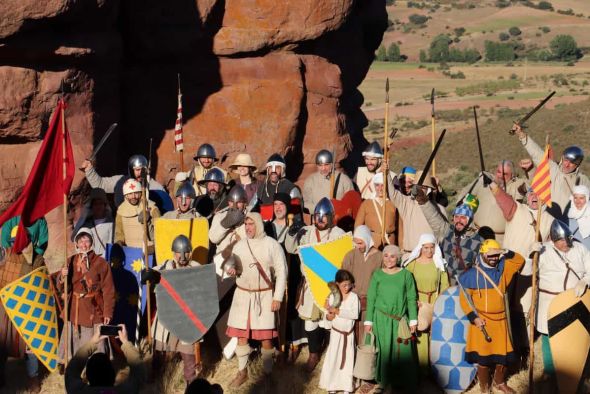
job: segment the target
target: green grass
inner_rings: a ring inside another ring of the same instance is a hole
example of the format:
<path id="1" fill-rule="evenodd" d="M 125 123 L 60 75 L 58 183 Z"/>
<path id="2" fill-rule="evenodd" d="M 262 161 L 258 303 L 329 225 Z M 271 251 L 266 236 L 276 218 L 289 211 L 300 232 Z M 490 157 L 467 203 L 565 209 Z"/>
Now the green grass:
<path id="1" fill-rule="evenodd" d="M 371 66 L 370 69 L 374 71 L 382 71 L 401 70 L 414 69 L 418 68 L 420 63 L 385 62 L 383 61 L 374 61 Z"/>

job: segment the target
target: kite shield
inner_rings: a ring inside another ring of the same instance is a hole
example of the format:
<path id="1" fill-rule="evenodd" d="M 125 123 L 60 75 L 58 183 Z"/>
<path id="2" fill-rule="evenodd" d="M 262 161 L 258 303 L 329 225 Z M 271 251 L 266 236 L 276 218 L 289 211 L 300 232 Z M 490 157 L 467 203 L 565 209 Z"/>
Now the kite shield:
<path id="1" fill-rule="evenodd" d="M 207 264 L 209 242 L 208 235 L 209 227 L 207 219 L 203 218 L 187 219 L 174 219 L 156 218 L 155 223 L 154 235 L 156 261 L 160 264 L 174 257 L 171 248 L 173 240 L 179 235 L 185 235 L 191 242 L 193 249 L 191 259 L 203 264 Z"/>

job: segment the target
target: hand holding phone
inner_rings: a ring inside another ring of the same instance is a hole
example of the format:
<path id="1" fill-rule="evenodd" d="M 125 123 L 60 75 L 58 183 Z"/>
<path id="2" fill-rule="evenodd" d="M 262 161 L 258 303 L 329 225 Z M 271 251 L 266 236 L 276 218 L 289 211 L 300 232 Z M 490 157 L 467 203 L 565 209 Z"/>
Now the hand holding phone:
<path id="1" fill-rule="evenodd" d="M 118 336 L 121 329 L 119 326 L 115 325 L 101 325 L 100 328 L 100 335 L 103 336 L 112 336 L 116 337 Z"/>

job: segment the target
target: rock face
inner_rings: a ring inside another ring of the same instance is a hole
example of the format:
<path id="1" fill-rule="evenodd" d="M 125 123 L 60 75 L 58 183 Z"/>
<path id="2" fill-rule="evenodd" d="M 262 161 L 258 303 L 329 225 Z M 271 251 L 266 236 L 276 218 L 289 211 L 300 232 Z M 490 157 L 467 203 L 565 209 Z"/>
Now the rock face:
<path id="1" fill-rule="evenodd" d="M 125 170 L 128 156 L 134 153 L 148 154 L 150 137 L 154 147 L 153 173 L 164 185 L 180 167 L 178 155 L 173 151 L 173 132 L 177 101 L 177 74 L 181 76 L 184 112 L 185 168 L 192 166 L 192 154 L 202 142 L 209 142 L 230 161 L 237 152 L 248 151 L 258 165 L 262 165 L 270 154 L 277 151 L 287 155 L 289 178 L 297 179 L 311 170 L 317 150 L 324 148 L 335 149 L 343 164 L 363 146 L 362 129 L 366 121 L 360 109 L 362 98 L 357 88 L 367 71 L 386 26 L 387 17 L 383 0 L 325 0 L 320 2 L 308 0 L 179 0 L 171 7 L 169 3 L 155 0 L 49 0 L 45 1 L 10 0 L 0 3 L 0 121 L 0 209 L 4 209 L 17 195 L 33 162 L 39 143 L 62 87 L 68 104 L 67 120 L 72 136 L 77 162 L 81 162 L 112 122 L 119 122 L 120 126 L 98 156 L 98 169 L 107 176 Z M 82 181 L 79 173 L 74 185 Z"/>

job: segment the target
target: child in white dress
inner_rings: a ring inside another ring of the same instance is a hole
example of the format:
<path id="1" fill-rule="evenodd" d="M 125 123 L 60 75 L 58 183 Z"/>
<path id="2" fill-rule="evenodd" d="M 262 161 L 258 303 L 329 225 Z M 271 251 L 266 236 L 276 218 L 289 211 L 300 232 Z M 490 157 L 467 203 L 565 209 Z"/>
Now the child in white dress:
<path id="1" fill-rule="evenodd" d="M 354 367 L 355 346 L 354 331 L 355 321 L 359 318 L 360 308 L 360 302 L 356 293 L 352 292 L 354 284 L 354 277 L 349 271 L 339 270 L 336 274 L 336 282 L 342 296 L 342 301 L 339 307 L 332 307 L 334 296 L 330 295 L 326 303 L 325 328 L 330 329 L 330 336 L 329 345 L 325 356 L 320 378 L 319 387 L 331 393 L 342 391 L 346 393 L 354 392 L 353 365 Z"/>

